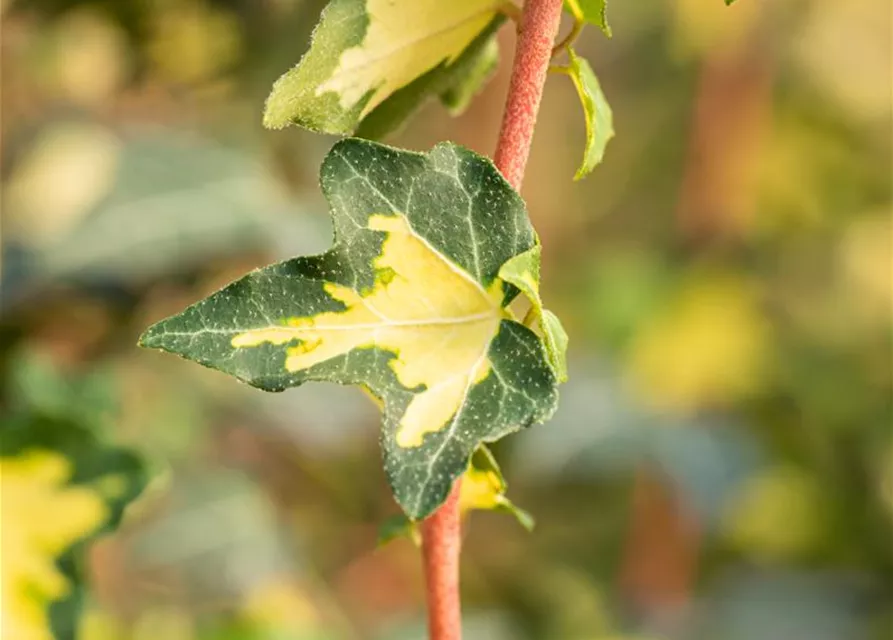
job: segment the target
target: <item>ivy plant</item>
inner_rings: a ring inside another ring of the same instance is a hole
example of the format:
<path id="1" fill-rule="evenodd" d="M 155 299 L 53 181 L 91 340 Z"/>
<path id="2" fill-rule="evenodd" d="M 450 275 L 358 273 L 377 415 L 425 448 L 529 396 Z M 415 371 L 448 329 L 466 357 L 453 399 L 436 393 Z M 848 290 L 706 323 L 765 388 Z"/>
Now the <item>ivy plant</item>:
<path id="1" fill-rule="evenodd" d="M 252 272 L 178 314 L 154 324 L 141 336 L 140 345 L 164 350 L 218 370 L 265 391 L 281 391 L 313 380 L 360 386 L 380 405 L 383 415 L 381 444 L 387 478 L 404 515 L 388 523 L 382 537 L 408 533 L 422 538 L 429 592 L 429 624 L 433 638 L 459 638 L 458 597 L 456 593 L 459 512 L 477 507 L 509 511 L 527 526 L 531 520 L 505 497 L 505 482 L 486 444 L 551 417 L 558 403 L 558 384 L 567 378 L 565 360 L 568 338 L 558 318 L 543 306 L 539 285 L 541 247 L 518 191 L 547 71 L 569 76 L 581 99 L 586 127 L 584 158 L 575 178 L 582 178 L 601 162 L 614 131 L 611 110 L 591 66 L 572 46 L 587 23 L 611 37 L 605 0 L 526 0 L 523 9 L 506 0 L 331 0 L 323 12 L 305 56 L 276 82 L 265 105 L 264 125 L 276 129 L 292 124 L 323 133 L 358 136 L 337 141 L 322 163 L 320 183 L 331 210 L 335 233 L 333 248 L 321 255 L 294 258 Z M 426 98 L 437 97 L 454 113 L 463 110 L 490 75 L 497 62 L 496 31 L 506 23 L 515 25 L 519 36 L 496 162 L 450 142 L 441 143 L 425 153 L 397 149 L 372 140 L 394 131 Z M 554 45 L 563 9 L 573 24 L 568 34 Z M 525 299 L 529 310 L 519 318 L 509 305 L 517 298 Z"/>

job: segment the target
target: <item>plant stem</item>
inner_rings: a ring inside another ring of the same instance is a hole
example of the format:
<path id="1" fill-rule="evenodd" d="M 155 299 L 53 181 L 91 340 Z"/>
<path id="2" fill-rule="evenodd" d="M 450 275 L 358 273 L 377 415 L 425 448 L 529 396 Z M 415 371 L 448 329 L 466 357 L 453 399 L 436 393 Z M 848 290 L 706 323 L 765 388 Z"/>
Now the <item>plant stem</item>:
<path id="1" fill-rule="evenodd" d="M 526 0 L 523 8 L 518 42 L 516 47 L 508 95 L 494 161 L 497 167 L 514 188 L 520 190 L 529 153 L 535 124 L 552 53 L 554 41 L 558 31 L 561 16 L 562 0 Z"/>
<path id="2" fill-rule="evenodd" d="M 561 17 L 562 0 L 525 0 L 522 12 L 509 89 L 494 161 L 496 166 L 506 179 L 516 190 L 520 190 L 528 157 L 537 115 Z M 459 558 L 461 546 L 461 527 L 459 505 L 461 478 L 455 482 L 448 498 L 440 508 L 422 523 L 422 548 L 427 594 L 429 640 L 461 640 L 461 616 L 459 590 Z"/>
<path id="3" fill-rule="evenodd" d="M 461 528 L 459 502 L 461 487 L 461 477 L 455 483 L 447 499 L 434 514 L 421 523 L 422 549 L 427 595 L 427 605 L 429 636 L 430 640 L 461 640 L 461 614 L 459 584 L 459 561 L 461 546 Z"/>

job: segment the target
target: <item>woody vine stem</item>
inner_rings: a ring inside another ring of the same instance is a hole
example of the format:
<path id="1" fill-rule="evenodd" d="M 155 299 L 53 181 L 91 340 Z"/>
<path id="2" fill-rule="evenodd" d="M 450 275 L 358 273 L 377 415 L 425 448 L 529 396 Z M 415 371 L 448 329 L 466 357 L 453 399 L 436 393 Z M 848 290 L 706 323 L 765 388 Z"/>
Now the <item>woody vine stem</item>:
<path id="1" fill-rule="evenodd" d="M 526 0 L 521 14 L 508 94 L 494 160 L 496 167 L 516 190 L 520 190 L 529 153 L 539 107 L 561 16 L 562 0 Z M 459 589 L 459 560 L 461 545 L 461 529 L 459 503 L 461 479 L 458 479 L 444 504 L 422 523 L 422 549 L 426 587 L 429 634 L 430 640 L 461 640 L 461 615 Z"/>

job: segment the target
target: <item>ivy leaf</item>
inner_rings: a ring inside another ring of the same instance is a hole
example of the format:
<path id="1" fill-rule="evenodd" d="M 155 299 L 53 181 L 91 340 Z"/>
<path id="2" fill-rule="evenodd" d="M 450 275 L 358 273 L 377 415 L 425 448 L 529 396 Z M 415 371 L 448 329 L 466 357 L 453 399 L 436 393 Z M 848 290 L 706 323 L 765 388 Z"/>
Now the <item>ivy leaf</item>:
<path id="1" fill-rule="evenodd" d="M 538 244 L 531 249 L 508 260 L 500 269 L 499 276 L 502 280 L 516 286 L 531 302 L 531 320 L 538 323 L 542 333 L 550 362 L 559 382 L 567 381 L 566 353 L 568 342 L 568 336 L 556 315 L 543 307 L 539 291 L 541 246 Z"/>
<path id="2" fill-rule="evenodd" d="M 126 505 L 138 495 L 145 483 L 144 470 L 138 458 L 124 450 L 108 446 L 97 438 L 90 429 L 76 422 L 34 414 L 20 413 L 4 423 L 0 432 L 0 481 L 3 491 L 0 513 L 3 530 L 3 577 L 2 608 L 4 636 L 19 638 L 75 638 L 84 591 L 83 555 L 87 542 L 116 525 Z"/>
<path id="3" fill-rule="evenodd" d="M 429 0 L 399 3 L 388 0 L 332 0 L 323 12 L 308 51 L 297 65 L 275 83 L 266 105 L 263 124 L 270 128 L 280 128 L 292 123 L 317 131 L 336 134 L 348 134 L 356 130 L 359 123 L 381 108 L 369 130 L 378 132 L 390 130 L 428 95 L 441 94 L 464 82 L 469 74 L 479 83 L 487 77 L 479 72 L 495 28 L 504 20 L 499 10 L 503 2 L 495 0 L 459 0 L 452 2 Z M 393 96 L 397 99 L 388 105 L 386 101 Z"/>
<path id="4" fill-rule="evenodd" d="M 608 38 L 612 37 L 612 30 L 607 21 L 606 10 L 607 0 L 565 0 L 565 7 L 576 20 L 592 24 L 597 25 Z M 728 4 L 730 0 L 726 0 Z"/>
<path id="5" fill-rule="evenodd" d="M 583 107 L 586 126 L 586 142 L 583 161 L 573 179 L 578 180 L 586 176 L 597 165 L 602 161 L 607 144 L 614 135 L 612 111 L 601 89 L 599 82 L 587 61 L 578 55 L 572 48 L 568 48 L 569 62 L 566 72 L 573 82 Z"/>
<path id="6" fill-rule="evenodd" d="M 534 247 L 537 242 L 522 201 L 489 160 L 457 145 L 444 142 L 425 154 L 403 151 L 360 139 L 346 139 L 334 145 L 321 168 L 321 187 L 332 208 L 336 242 L 331 250 L 319 256 L 297 258 L 257 270 L 180 313 L 149 328 L 140 339 L 143 346 L 169 351 L 232 375 L 258 388 L 275 392 L 313 379 L 360 385 L 382 401 L 384 417 L 383 446 L 386 473 L 397 500 L 410 518 L 421 519 L 441 504 L 477 446 L 550 417 L 557 403 L 556 380 L 540 337 L 514 319 L 506 308 L 519 291 L 497 277 L 504 262 Z"/>
<path id="7" fill-rule="evenodd" d="M 468 468 L 463 475 L 459 503 L 460 513 L 464 517 L 474 510 L 486 510 L 506 513 L 513 516 L 529 532 L 535 527 L 535 521 L 530 514 L 512 503 L 506 496 L 507 484 L 496 461 L 488 447 L 481 445 L 475 452 L 470 461 Z M 418 547 L 421 543 L 421 532 L 417 522 L 412 521 L 403 514 L 398 514 L 387 519 L 379 528 L 378 543 L 382 545 L 399 538 L 408 538 Z"/>

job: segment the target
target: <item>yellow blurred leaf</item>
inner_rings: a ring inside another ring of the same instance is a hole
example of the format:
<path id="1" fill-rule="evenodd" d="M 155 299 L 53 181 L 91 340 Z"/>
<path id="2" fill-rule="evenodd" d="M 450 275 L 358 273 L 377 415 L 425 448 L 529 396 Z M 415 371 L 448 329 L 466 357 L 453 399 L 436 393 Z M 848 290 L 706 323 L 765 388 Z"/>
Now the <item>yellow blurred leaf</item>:
<path id="1" fill-rule="evenodd" d="M 290 577 L 282 576 L 267 581 L 250 592 L 243 606 L 243 614 L 249 622 L 263 629 L 278 630 L 306 630 L 317 625 L 319 621 L 317 608 L 305 592 Z"/>
<path id="2" fill-rule="evenodd" d="M 208 6 L 198 1 L 188 2 L 166 2 L 159 11 L 147 48 L 148 55 L 160 76 L 169 82 L 189 84 L 212 78 L 238 60 L 242 54 L 242 37 L 237 17 L 229 12 Z"/>
<path id="3" fill-rule="evenodd" d="M 768 339 L 768 326 L 760 311 L 755 293 L 744 281 L 731 276 L 702 276 L 687 282 L 669 303 L 645 324 L 633 341 L 627 364 L 627 373 L 632 384 L 655 408 L 672 411 L 687 412 L 701 407 L 734 401 L 753 392 L 761 384 L 765 369 L 765 358 Z"/>
<path id="4" fill-rule="evenodd" d="M 880 212 L 880 215 L 872 215 L 858 219 L 847 229 L 838 250 L 838 258 L 843 277 L 843 289 L 850 303 L 850 309 L 857 311 L 860 317 L 867 320 L 890 323 L 893 306 L 893 283 L 891 279 L 893 268 L 893 212 Z"/>
<path id="5" fill-rule="evenodd" d="M 102 498 L 87 488 L 65 486 L 71 471 L 68 461 L 60 454 L 36 451 L 16 458 L 0 458 L 0 483 L 2 490 L 0 505 L 0 616 L 5 637 L 18 640 L 51 640 L 47 607 L 50 602 L 62 598 L 68 593 L 70 586 L 55 564 L 56 557 L 71 545 L 101 525 L 107 516 L 107 509 Z"/>
<path id="6" fill-rule="evenodd" d="M 753 27 L 758 17 L 761 3 L 757 1 L 745 2 L 737 2 L 731 6 L 727 6 L 720 0 L 676 0 L 674 10 L 674 32 L 675 48 L 681 55 L 688 56 L 692 55 L 699 56 L 706 55 L 712 52 L 723 52 L 735 49 Z"/>
<path id="7" fill-rule="evenodd" d="M 884 123 L 885 132 L 889 133 L 891 68 L 890 15 L 890 2 L 823 0 L 810 2 L 806 22 L 793 39 L 795 52 L 802 66 L 832 99 L 855 115 Z"/>
<path id="8" fill-rule="evenodd" d="M 42 134 L 12 175 L 7 188 L 4 206 L 4 231 L 10 238 L 30 247 L 45 247 L 65 236 L 110 190 L 116 175 L 121 144 L 119 140 L 105 128 L 93 125 L 64 123 L 52 127 Z"/>
<path id="9" fill-rule="evenodd" d="M 810 476 L 803 472 L 789 467 L 777 467 L 758 475 L 745 484 L 737 497 L 730 504 L 723 526 L 727 537 L 736 547 L 755 558 L 764 561 L 784 561 L 813 552 L 823 540 L 826 532 L 825 500 L 820 488 Z"/>
<path id="10" fill-rule="evenodd" d="M 124 34 L 121 29 L 97 13 L 86 9 L 67 14 L 66 19 L 59 22 L 54 38 L 53 77 L 55 88 L 65 97 L 79 103 L 95 107 L 108 100 L 115 90 L 121 85 L 128 70 L 128 49 Z"/>

